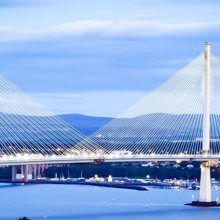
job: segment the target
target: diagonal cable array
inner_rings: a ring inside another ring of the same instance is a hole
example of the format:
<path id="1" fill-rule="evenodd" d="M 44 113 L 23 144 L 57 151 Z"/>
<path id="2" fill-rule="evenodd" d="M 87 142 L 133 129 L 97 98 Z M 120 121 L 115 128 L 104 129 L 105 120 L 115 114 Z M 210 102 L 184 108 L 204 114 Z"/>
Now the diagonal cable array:
<path id="1" fill-rule="evenodd" d="M 211 140 L 210 144 L 213 151 L 214 152 L 218 153 L 219 152 L 220 144 L 220 116 L 219 118 L 220 112 L 220 67 L 220 63 L 218 59 L 212 54 L 211 55 L 211 74 L 210 103 L 210 115 L 211 119 L 210 130 L 210 136 Z"/>
<path id="2" fill-rule="evenodd" d="M 135 155 L 144 154 L 199 154 L 202 149 L 203 133 L 203 107 L 204 85 L 204 53 L 203 53 L 175 75 L 155 90 L 103 127 L 90 136 L 86 137 L 74 128 L 52 113 L 18 88 L 0 75 L 0 155 L 41 155 L 45 156 L 54 155 L 92 155 L 117 154 L 122 155 L 131 154 Z M 215 154 L 220 152 L 220 91 L 219 87 L 220 83 L 220 63 L 214 55 L 211 55 L 211 69 L 210 126 L 210 148 Z"/>
<path id="3" fill-rule="evenodd" d="M 89 138 L 102 146 L 103 150 L 109 153 L 126 154 L 128 153 L 137 154 L 199 154 L 202 149 L 203 121 L 204 72 L 204 53 L 203 53 L 175 75 L 163 84 L 134 105 L 120 115 L 109 123 L 94 133 Z M 211 122 L 210 137 L 210 147 L 213 153 L 219 153 L 220 145 L 220 87 L 220 63 L 212 54 L 211 59 L 211 100 L 210 107 L 211 111 L 210 118 Z"/>
<path id="4" fill-rule="evenodd" d="M 52 113 L 14 85 L 2 76 L 0 74 L 0 155 L 16 155 L 20 154 L 35 155 L 41 155 L 45 156 L 50 155 L 72 155 L 95 154 L 100 153 L 100 146 L 85 136 L 77 130 Z"/>

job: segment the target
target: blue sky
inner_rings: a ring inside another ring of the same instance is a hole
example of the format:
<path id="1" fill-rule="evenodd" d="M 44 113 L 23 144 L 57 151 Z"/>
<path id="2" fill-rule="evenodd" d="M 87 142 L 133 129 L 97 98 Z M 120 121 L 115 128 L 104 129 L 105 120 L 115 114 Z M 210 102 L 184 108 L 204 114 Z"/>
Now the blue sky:
<path id="1" fill-rule="evenodd" d="M 1 0 L 0 5 L 0 55 L 1 62 L 0 69 L 1 74 L 20 88 L 29 94 L 56 114 L 73 113 L 102 116 L 110 116 L 115 117 L 153 90 L 177 72 L 204 51 L 204 41 L 210 41 L 213 55 L 220 57 L 220 2 L 216 0 L 104 0 L 65 0 L 61 1 L 55 0 Z"/>

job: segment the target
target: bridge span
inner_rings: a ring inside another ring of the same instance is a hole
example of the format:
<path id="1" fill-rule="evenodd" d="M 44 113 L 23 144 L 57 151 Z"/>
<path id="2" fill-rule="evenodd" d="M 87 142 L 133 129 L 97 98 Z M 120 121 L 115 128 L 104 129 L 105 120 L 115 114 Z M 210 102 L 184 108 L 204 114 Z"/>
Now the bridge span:
<path id="1" fill-rule="evenodd" d="M 83 163 L 89 163 L 94 164 L 107 162 L 111 163 L 112 162 L 145 162 L 150 161 L 148 162 L 159 161 L 171 161 L 179 163 L 183 161 L 185 162 L 198 161 L 207 161 L 205 162 L 214 161 L 220 161 L 220 155 L 183 155 L 179 154 L 181 155 L 143 155 L 121 156 L 113 156 L 109 155 L 95 156 L 77 156 L 73 157 L 69 156 L 59 156 L 37 157 L 30 157 L 32 156 L 24 157 L 25 158 L 21 157 L 18 158 L 14 157 L 9 157 L 1 158 L 0 161 L 0 166 L 26 165 L 39 164 L 69 164 L 74 163 L 78 164 Z"/>
<path id="2" fill-rule="evenodd" d="M 200 198 L 198 204 L 212 205 L 211 200 L 210 169 L 212 161 L 220 161 L 220 62 L 210 51 L 210 44 L 206 42 L 204 52 L 179 72 L 130 108 L 88 137 L 84 135 L 41 105 L 0 75 L 0 97 L 1 101 L 0 110 L 0 165 L 12 166 L 12 181 L 15 177 L 17 172 L 17 166 L 21 165 L 22 172 L 26 182 L 30 166 L 38 167 L 49 164 L 87 163 L 122 162 L 167 161 L 201 161 Z"/>

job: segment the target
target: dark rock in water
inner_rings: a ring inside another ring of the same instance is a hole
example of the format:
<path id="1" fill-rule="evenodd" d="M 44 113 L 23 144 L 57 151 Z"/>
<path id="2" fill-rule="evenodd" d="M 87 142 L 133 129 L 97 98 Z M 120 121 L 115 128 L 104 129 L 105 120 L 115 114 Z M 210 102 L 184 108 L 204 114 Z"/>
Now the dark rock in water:
<path id="1" fill-rule="evenodd" d="M 206 202 L 193 201 L 192 203 L 188 203 L 184 205 L 198 206 L 207 207 L 211 207 L 215 206 L 216 208 L 216 206 L 220 206 L 220 204 L 217 202 L 216 201 Z"/>

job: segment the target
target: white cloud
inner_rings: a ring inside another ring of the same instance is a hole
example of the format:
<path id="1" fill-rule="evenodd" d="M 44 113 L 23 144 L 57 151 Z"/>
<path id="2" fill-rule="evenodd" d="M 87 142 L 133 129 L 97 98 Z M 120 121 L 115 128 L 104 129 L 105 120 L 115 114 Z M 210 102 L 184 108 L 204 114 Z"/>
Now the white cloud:
<path id="1" fill-rule="evenodd" d="M 220 27 L 220 23 L 195 23 L 173 24 L 169 24 L 151 20 L 126 20 L 112 21 L 110 20 L 104 21 L 86 20 L 84 21 L 80 21 L 72 22 L 53 27 L 43 30 L 21 30 L 16 28 L 10 27 L 0 27 L 0 41 L 8 41 L 31 40 L 54 40 L 62 38 L 67 36 L 81 36 L 94 35 L 102 37 L 150 37 L 173 36 L 179 36 L 186 35 L 190 36 L 197 35 L 211 31 L 217 32 Z"/>

